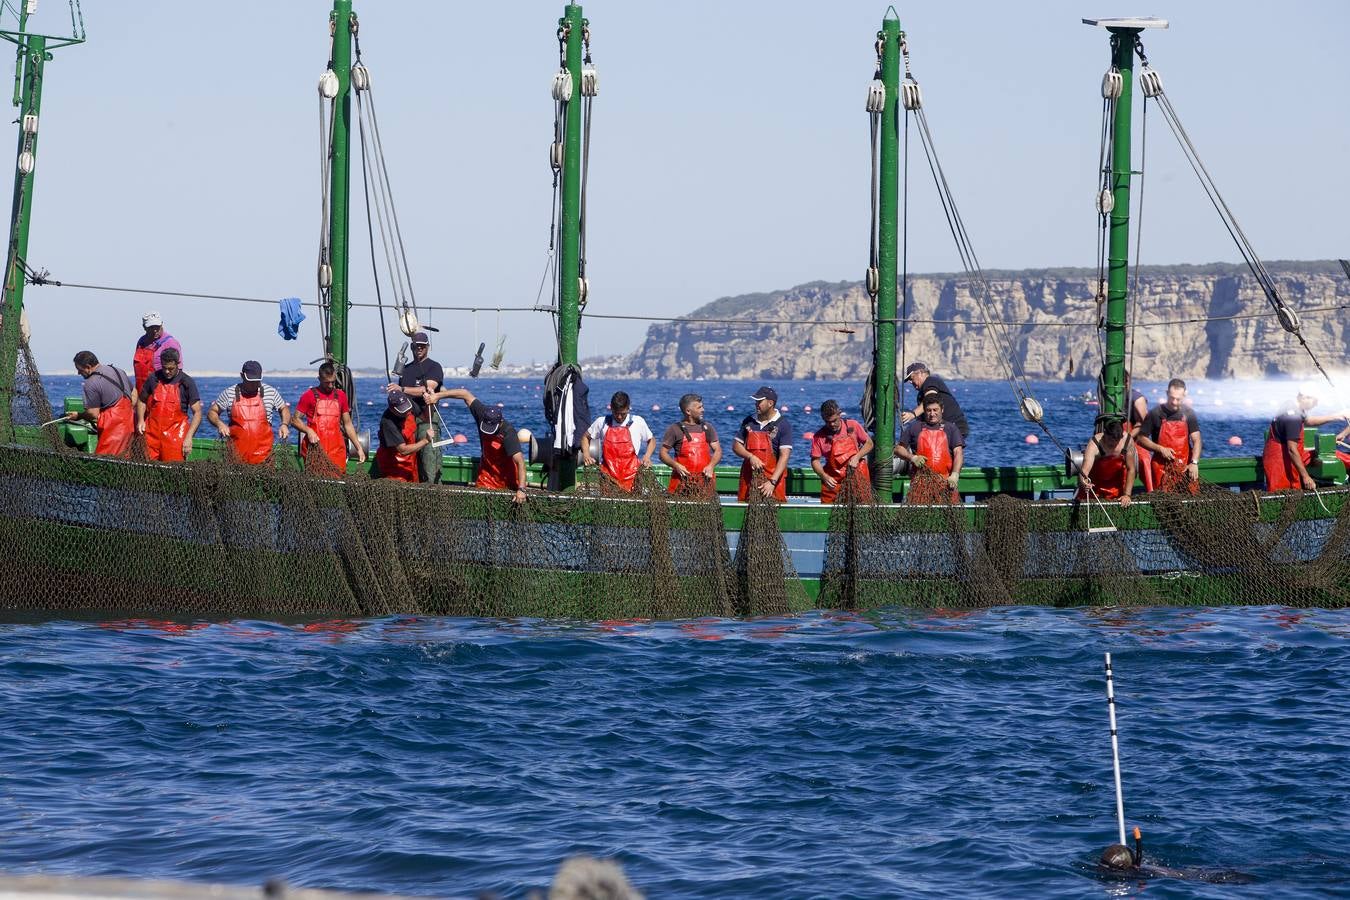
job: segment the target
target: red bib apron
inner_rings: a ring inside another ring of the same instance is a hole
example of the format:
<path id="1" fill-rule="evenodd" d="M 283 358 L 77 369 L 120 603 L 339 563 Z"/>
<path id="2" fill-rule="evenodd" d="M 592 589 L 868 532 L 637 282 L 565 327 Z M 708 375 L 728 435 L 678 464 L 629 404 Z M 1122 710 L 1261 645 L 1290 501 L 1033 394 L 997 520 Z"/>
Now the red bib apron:
<path id="1" fill-rule="evenodd" d="M 1268 491 L 1295 490 L 1302 489 L 1301 475 L 1289 456 L 1285 442 L 1275 439 L 1273 422 L 1268 429 L 1262 459 Z M 1311 461 L 1312 453 L 1307 448 L 1300 446 L 1301 459 L 1305 466 Z"/>
<path id="2" fill-rule="evenodd" d="M 820 493 L 821 504 L 834 503 L 846 477 L 854 478 L 854 491 L 857 498 L 862 501 L 870 498 L 870 470 L 866 460 L 862 460 L 850 476 L 847 463 L 859 451 L 859 445 L 849 429 L 850 421 L 843 419 L 839 433 L 833 435 L 828 456 L 823 460 L 822 467 L 828 475 L 839 483 L 835 488 L 830 488 L 822 482 Z"/>
<path id="3" fill-rule="evenodd" d="M 501 430 L 503 423 L 495 434 L 487 435 L 480 432 L 481 454 L 479 472 L 475 485 L 480 488 L 520 490 L 514 458 L 506 455 Z"/>
<path id="4" fill-rule="evenodd" d="M 124 381 L 111 379 L 103 372 L 95 372 L 92 377 L 99 377 L 112 383 L 123 394 L 112 406 L 101 408 L 95 426 L 98 434 L 95 455 L 127 456 L 134 432 L 134 404 L 123 388 Z M 125 378 L 125 374 L 114 368 L 120 379 Z"/>
<path id="5" fill-rule="evenodd" d="M 347 461 L 347 449 L 342 428 L 342 414 L 336 391 L 327 395 L 315 389 L 314 394 L 315 405 L 313 414 L 308 417 L 308 423 L 319 436 L 319 446 L 337 468 L 339 473 L 345 473 Z M 306 457 L 309 450 L 309 437 L 302 432 L 299 445 L 301 457 Z"/>
<path id="6" fill-rule="evenodd" d="M 380 477 L 416 483 L 418 479 L 417 472 L 417 454 L 401 455 L 395 447 L 387 447 L 381 444 L 376 452 L 376 464 Z M 415 443 L 417 423 L 414 416 L 407 414 L 404 419 L 402 426 L 403 443 L 410 444 Z"/>
<path id="7" fill-rule="evenodd" d="M 135 386 L 138 393 L 142 390 L 147 380 L 154 374 L 154 357 L 156 350 L 156 342 L 152 342 L 144 346 L 138 345 L 135 351 L 133 359 L 133 372 L 135 380 Z"/>
<path id="8" fill-rule="evenodd" d="M 775 469 L 777 461 L 774 456 L 770 434 L 766 432 L 752 430 L 747 432 L 746 448 L 749 453 L 764 462 L 764 478 L 770 477 Z M 743 461 L 738 490 L 738 499 L 743 502 L 748 498 L 753 482 L 753 470 L 748 459 Z M 774 487 L 773 497 L 780 502 L 786 502 L 786 470 L 784 476 Z"/>
<path id="9" fill-rule="evenodd" d="M 183 444 L 186 438 L 189 422 L 188 416 L 184 413 L 180 398 L 180 386 L 175 383 L 166 383 L 156 378 L 155 387 L 147 401 L 145 441 L 147 457 L 151 460 L 168 461 L 184 461 Z"/>
<path id="10" fill-rule="evenodd" d="M 916 473 L 911 478 L 907 503 L 938 504 L 959 503 L 959 496 L 956 490 L 946 483 L 946 477 L 952 473 L 954 462 L 945 427 L 925 427 L 918 434 L 916 455 L 923 455 L 927 461 L 925 467 L 930 474 Z M 933 476 L 942 476 L 940 481 Z"/>
<path id="11" fill-rule="evenodd" d="M 1170 463 L 1162 459 L 1160 455 L 1155 455 L 1150 461 L 1153 472 L 1154 490 L 1175 491 L 1184 483 L 1188 485 L 1184 489 L 1191 493 L 1198 492 L 1198 483 L 1186 481 L 1184 469 L 1189 465 L 1191 452 L 1188 427 L 1184 418 L 1179 420 L 1166 420 L 1161 423 L 1157 444 L 1174 451 L 1174 460 Z"/>
<path id="12" fill-rule="evenodd" d="M 1113 455 L 1098 455 L 1088 476 L 1093 484 L 1093 491 L 1100 500 L 1113 500 L 1123 496 L 1127 469 L 1124 452 Z M 1089 498 L 1086 488 L 1080 487 L 1076 496 L 1080 500 Z"/>
<path id="13" fill-rule="evenodd" d="M 631 437 L 631 418 L 629 424 L 621 426 L 611 421 L 607 428 L 603 439 L 601 468 L 623 490 L 627 492 L 633 491 L 639 466 L 639 462 Z"/>
<path id="14" fill-rule="evenodd" d="M 680 427 L 684 435 L 675 459 L 689 471 L 688 489 L 692 491 L 710 492 L 713 482 L 702 475 L 703 471 L 711 464 L 712 456 L 706 426 L 701 425 L 698 433 L 693 433 L 681 422 Z M 684 481 L 677 472 L 672 471 L 669 486 L 669 493 L 679 492 L 684 485 Z"/>
<path id="15" fill-rule="evenodd" d="M 237 462 L 253 465 L 266 463 L 270 459 L 273 446 L 273 436 L 263 401 L 261 387 L 254 397 L 246 397 L 238 389 L 230 411 L 230 439 L 233 457 Z"/>

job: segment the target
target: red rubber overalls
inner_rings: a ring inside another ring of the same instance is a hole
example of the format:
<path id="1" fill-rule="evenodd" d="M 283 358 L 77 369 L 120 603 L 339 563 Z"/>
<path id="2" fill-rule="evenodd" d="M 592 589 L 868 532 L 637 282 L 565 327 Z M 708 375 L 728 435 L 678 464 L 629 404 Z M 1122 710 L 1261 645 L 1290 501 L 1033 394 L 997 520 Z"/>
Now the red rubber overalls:
<path id="1" fill-rule="evenodd" d="M 418 481 L 417 468 L 417 457 L 416 453 L 405 455 L 400 454 L 395 447 L 386 447 L 382 445 L 378 449 L 376 455 L 377 468 L 381 477 L 414 483 Z M 417 423 L 414 415 L 406 414 L 402 426 L 403 443 L 410 444 L 415 443 Z"/>
<path id="2" fill-rule="evenodd" d="M 314 394 L 314 413 L 307 418 L 309 424 L 319 436 L 319 446 L 341 473 L 346 472 L 347 450 L 342 428 L 342 413 L 336 390 L 329 395 L 315 389 Z M 309 439 L 302 431 L 299 445 L 301 457 L 306 457 L 309 451 Z"/>
<path id="3" fill-rule="evenodd" d="M 631 428 L 632 422 L 631 417 L 627 425 L 618 425 L 611 420 L 606 429 L 603 441 L 601 468 L 621 489 L 627 492 L 633 491 L 639 466 L 639 462 L 631 436 Z"/>
<path id="4" fill-rule="evenodd" d="M 1128 447 L 1122 448 L 1122 452 L 1112 455 L 1105 455 L 1098 444 L 1099 453 L 1088 476 L 1093 484 L 1093 491 L 1099 500 L 1111 500 L 1120 498 L 1124 494 L 1125 480 L 1127 470 L 1125 453 Z M 1077 499 L 1088 499 L 1087 488 L 1080 487 L 1076 495 Z"/>
<path id="5" fill-rule="evenodd" d="M 927 504 L 959 503 L 959 495 L 955 489 L 946 484 L 945 480 L 953 471 L 954 460 L 944 425 L 933 427 L 926 426 L 919 431 L 916 454 L 926 457 L 926 468 L 932 475 L 911 477 L 910 491 L 907 497 L 908 502 Z M 942 476 L 940 487 L 933 475 Z"/>
<path id="6" fill-rule="evenodd" d="M 189 419 L 182 406 L 179 384 L 167 383 L 156 377 L 154 388 L 147 401 L 145 441 L 147 457 L 152 460 L 169 461 L 184 461 L 183 444 L 186 438 Z"/>
<path id="7" fill-rule="evenodd" d="M 680 426 L 683 436 L 675 459 L 689 471 L 688 489 L 692 491 L 711 491 L 712 481 L 701 474 L 712 461 L 711 447 L 707 437 L 707 427 L 701 424 L 699 433 L 692 433 L 686 425 L 681 422 Z M 684 485 L 684 481 L 677 472 L 672 471 L 669 486 L 669 493 L 679 492 Z"/>
<path id="8" fill-rule="evenodd" d="M 771 432 L 748 430 L 746 437 L 746 450 L 764 463 L 765 478 L 771 477 L 777 463 L 772 448 Z M 753 482 L 753 471 L 749 459 L 743 461 L 738 490 L 738 499 L 743 502 L 748 498 Z M 780 502 L 786 502 L 786 476 L 774 486 L 773 497 Z M 770 426 L 776 431 L 777 426 Z"/>
<path id="9" fill-rule="evenodd" d="M 501 430 L 503 423 L 495 434 L 489 435 L 480 432 L 481 455 L 479 472 L 475 485 L 481 488 L 518 490 L 522 487 L 519 483 L 514 459 L 506 455 Z"/>
<path id="10" fill-rule="evenodd" d="M 130 396 L 124 392 L 112 406 L 101 408 L 96 423 L 98 438 L 95 455 L 126 456 L 134 431 L 134 408 Z M 102 372 L 96 372 L 93 377 L 100 377 L 110 381 L 122 392 L 123 387 L 121 382 L 110 378 Z"/>
<path id="11" fill-rule="evenodd" d="M 1262 460 L 1269 491 L 1294 490 L 1302 489 L 1302 481 L 1298 470 L 1289 456 L 1285 442 L 1277 440 L 1274 433 L 1274 422 L 1268 428 Z M 1312 460 L 1312 452 L 1305 447 L 1300 446 L 1300 454 L 1305 467 Z"/>
<path id="12" fill-rule="evenodd" d="M 839 483 L 837 487 L 830 488 L 822 482 L 820 496 L 821 503 L 833 503 L 843 485 L 845 478 L 850 477 L 847 465 L 852 456 L 857 453 L 860 447 L 849 426 L 854 423 L 842 418 L 840 431 L 832 436 L 830 448 L 826 457 L 822 462 L 824 472 Z M 866 460 L 862 460 L 853 472 L 855 496 L 862 500 L 870 496 L 870 470 Z"/>
<path id="13" fill-rule="evenodd" d="M 1174 492 L 1184 476 L 1184 469 L 1189 465 L 1191 452 L 1188 426 L 1183 416 L 1183 419 L 1162 421 L 1156 443 L 1163 447 L 1173 449 L 1174 459 L 1170 464 L 1155 453 L 1150 461 L 1153 472 L 1154 490 L 1167 490 L 1170 485 Z M 1197 493 L 1199 487 L 1197 482 L 1187 482 L 1186 490 L 1191 493 Z M 1171 474 L 1164 480 L 1165 476 L 1170 470 Z"/>
<path id="14" fill-rule="evenodd" d="M 258 393 L 248 398 L 238 388 L 230 412 L 230 441 L 234 460 L 241 463 L 253 465 L 266 463 L 270 459 L 273 445 L 273 437 L 262 396 L 262 391 L 260 386 Z"/>

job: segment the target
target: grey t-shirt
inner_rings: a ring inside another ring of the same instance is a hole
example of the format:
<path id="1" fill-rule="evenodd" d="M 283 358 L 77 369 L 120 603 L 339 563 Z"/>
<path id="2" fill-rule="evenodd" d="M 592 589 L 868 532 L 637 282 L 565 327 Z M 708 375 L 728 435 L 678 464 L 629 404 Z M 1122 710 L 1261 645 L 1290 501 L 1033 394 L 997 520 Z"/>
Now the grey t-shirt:
<path id="1" fill-rule="evenodd" d="M 100 364 L 92 375 L 84 381 L 83 390 L 84 405 L 88 409 L 97 408 L 101 410 L 112 407 L 124 396 L 134 400 L 134 387 L 126 373 L 114 366 L 107 364 Z"/>

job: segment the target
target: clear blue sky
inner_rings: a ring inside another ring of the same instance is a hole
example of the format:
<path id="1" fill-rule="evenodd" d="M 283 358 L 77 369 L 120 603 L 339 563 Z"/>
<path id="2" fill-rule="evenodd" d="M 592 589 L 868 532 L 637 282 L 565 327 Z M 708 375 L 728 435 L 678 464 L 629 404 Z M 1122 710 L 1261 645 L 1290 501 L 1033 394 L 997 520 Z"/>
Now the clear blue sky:
<path id="1" fill-rule="evenodd" d="M 586 5 L 602 87 L 595 108 L 589 215 L 591 311 L 678 315 L 720 296 L 861 277 L 867 253 L 867 119 L 862 107 L 884 2 L 597 2 Z M 1140 6 L 1051 0 L 1037 3 L 957 2 L 898 5 L 938 146 L 982 262 L 991 269 L 1094 264 L 1093 198 L 1106 34 L 1078 22 L 1083 15 L 1152 14 L 1171 18 L 1171 30 L 1145 34 L 1148 54 L 1221 188 L 1263 257 L 1309 259 L 1350 255 L 1344 162 L 1350 155 L 1343 39 L 1350 30 L 1350 3 L 1191 2 Z M 322 0 L 240 0 L 227 4 L 165 0 L 83 0 L 89 43 L 59 51 L 47 71 L 30 261 L 71 282 L 312 299 L 319 212 L 317 80 L 327 59 L 327 3 Z M 551 76 L 555 69 L 558 2 L 357 2 L 364 58 L 370 70 L 419 301 L 514 306 L 533 304 L 545 261 L 550 198 Z M 312 314 L 295 343 L 277 337 L 275 307 L 38 288 L 29 291 L 35 346 L 44 369 L 69 368 L 72 352 L 85 347 L 125 366 L 145 309 L 158 309 L 185 346 L 190 370 L 232 370 L 252 356 L 271 369 L 302 367 L 319 354 L 318 317 Z M 1152 117 L 1144 262 L 1237 261 L 1237 255 L 1158 117 Z M 949 271 L 959 267 L 929 180 L 912 166 L 911 270 Z M 508 361 L 546 360 L 555 352 L 546 315 L 502 315 Z M 646 326 L 590 320 L 582 330 L 581 355 L 627 352 L 639 344 Z M 438 314 L 434 357 L 465 364 L 473 353 L 474 320 L 469 314 Z M 353 364 L 380 365 L 378 324 L 372 312 L 358 311 L 353 322 Z M 69 31 L 66 3 L 43 0 L 35 24 L 43 31 Z M 354 299 L 371 299 L 368 257 L 355 252 Z M 491 344 L 495 315 L 482 314 L 477 330 Z"/>

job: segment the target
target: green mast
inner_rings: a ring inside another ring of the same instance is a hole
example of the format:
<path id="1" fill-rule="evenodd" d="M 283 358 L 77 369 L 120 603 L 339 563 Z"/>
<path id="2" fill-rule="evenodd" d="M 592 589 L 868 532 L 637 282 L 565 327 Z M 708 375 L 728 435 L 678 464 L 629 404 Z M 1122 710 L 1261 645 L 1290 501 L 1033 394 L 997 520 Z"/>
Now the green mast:
<path id="1" fill-rule="evenodd" d="M 578 361 L 578 338 L 580 314 L 580 267 L 581 142 L 582 120 L 580 99 L 582 88 L 583 34 L 589 23 L 583 18 L 581 6 L 573 3 L 565 6 L 564 17 L 558 21 L 560 38 L 565 44 L 565 65 L 571 77 L 572 94 L 566 105 L 563 141 L 564 145 L 562 165 L 559 265 L 559 362 L 575 365 Z"/>
<path id="2" fill-rule="evenodd" d="M 53 58 L 49 50 L 84 42 L 82 21 L 77 25 L 72 15 L 72 35 L 68 38 L 55 38 L 38 34 L 27 34 L 28 5 L 23 3 L 18 32 L 0 31 L 0 37 L 17 45 L 16 92 L 15 104 L 19 107 L 19 132 L 10 235 L 2 304 L 3 325 L 0 329 L 0 443 L 13 441 L 12 404 L 16 383 L 30 226 L 32 215 L 39 120 L 45 62 Z"/>
<path id="3" fill-rule="evenodd" d="M 329 290 L 329 309 L 330 315 L 327 351 L 339 366 L 346 366 L 348 361 L 349 290 L 350 113 L 351 109 L 350 86 L 352 41 L 356 26 L 351 0 L 334 0 L 330 23 L 332 35 L 332 52 L 330 67 L 337 79 L 337 91 L 330 140 L 330 183 L 328 248 L 331 283 Z"/>
<path id="4" fill-rule="evenodd" d="M 892 7 L 884 17 L 878 39 L 881 43 L 881 75 L 885 90 L 885 105 L 881 117 L 878 236 L 878 266 L 879 286 L 876 306 L 874 404 L 876 427 L 873 473 L 879 499 L 889 503 L 893 498 L 892 448 L 895 440 L 896 412 L 895 403 L 897 379 L 896 366 L 897 300 L 897 214 L 899 202 L 899 138 L 900 104 L 899 75 L 902 37 L 901 22 Z"/>
<path id="5" fill-rule="evenodd" d="M 1127 320 L 1128 291 L 1129 215 L 1130 210 L 1133 61 L 1137 36 L 1147 27 L 1167 28 L 1167 21 L 1151 18 L 1085 19 L 1084 24 L 1103 26 L 1111 33 L 1112 69 L 1120 75 L 1114 114 L 1110 179 L 1112 203 L 1109 214 L 1108 277 L 1105 317 L 1105 348 L 1100 384 L 1100 414 L 1128 420 L 1128 398 L 1125 392 L 1125 335 Z"/>

